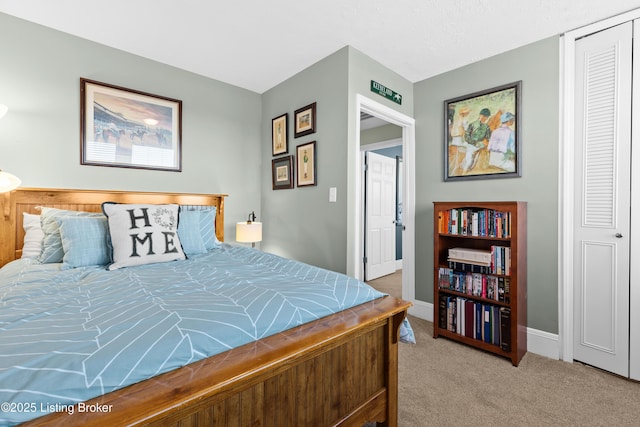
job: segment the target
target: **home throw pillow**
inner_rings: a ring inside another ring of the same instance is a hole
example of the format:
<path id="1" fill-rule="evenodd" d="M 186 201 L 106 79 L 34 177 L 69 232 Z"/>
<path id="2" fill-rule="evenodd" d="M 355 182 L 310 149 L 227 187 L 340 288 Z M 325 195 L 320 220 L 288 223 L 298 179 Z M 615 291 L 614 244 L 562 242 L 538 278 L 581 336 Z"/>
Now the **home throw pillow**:
<path id="1" fill-rule="evenodd" d="M 107 268 L 111 270 L 131 266 L 185 259 L 177 231 L 179 215 L 179 206 L 172 204 L 164 205 L 142 204 L 118 204 L 110 202 L 102 203 L 102 210 L 108 219 L 112 263 Z"/>

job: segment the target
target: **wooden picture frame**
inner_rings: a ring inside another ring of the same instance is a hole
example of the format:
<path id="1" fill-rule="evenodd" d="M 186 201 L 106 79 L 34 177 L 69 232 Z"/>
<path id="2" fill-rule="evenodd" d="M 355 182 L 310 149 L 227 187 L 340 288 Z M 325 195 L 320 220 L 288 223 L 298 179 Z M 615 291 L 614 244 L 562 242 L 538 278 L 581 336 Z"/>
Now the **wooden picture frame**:
<path id="1" fill-rule="evenodd" d="M 288 119 L 288 112 L 272 119 L 272 155 L 275 156 L 280 154 L 284 154 L 288 152 L 288 129 L 287 125 Z"/>
<path id="2" fill-rule="evenodd" d="M 272 190 L 289 189 L 293 188 L 293 174 L 292 165 L 293 167 L 292 155 L 278 158 L 272 160 Z"/>
<path id="3" fill-rule="evenodd" d="M 316 174 L 316 140 L 305 144 L 298 145 L 296 151 L 297 166 L 296 170 L 297 184 L 298 187 L 309 186 L 313 186 L 317 185 Z"/>
<path id="4" fill-rule="evenodd" d="M 315 102 L 306 106 L 296 110 L 294 114 L 294 137 L 296 138 L 310 134 L 315 133 L 316 131 L 316 104 Z"/>
<path id="5" fill-rule="evenodd" d="M 160 170 L 181 172 L 182 101 L 108 84 L 80 78 L 80 96 L 81 126 L 80 130 L 81 148 L 81 165 L 87 165 Z"/>
<path id="6" fill-rule="evenodd" d="M 522 160 L 521 151 L 521 80 L 489 89 L 444 101 L 444 112 L 445 120 L 444 127 L 445 143 L 444 158 L 444 181 L 521 177 Z"/>

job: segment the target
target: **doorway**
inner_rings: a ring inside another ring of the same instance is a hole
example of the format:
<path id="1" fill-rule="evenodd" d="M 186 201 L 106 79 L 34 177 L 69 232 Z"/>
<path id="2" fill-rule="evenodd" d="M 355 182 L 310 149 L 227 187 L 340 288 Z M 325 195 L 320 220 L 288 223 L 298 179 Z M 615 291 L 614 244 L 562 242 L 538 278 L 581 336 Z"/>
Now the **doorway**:
<path id="1" fill-rule="evenodd" d="M 356 97 L 356 110 L 355 143 L 350 151 L 349 162 L 349 176 L 353 183 L 351 200 L 353 204 L 349 210 L 348 262 L 347 273 L 362 280 L 364 276 L 363 264 L 364 214 L 362 188 L 363 180 L 360 149 L 361 145 L 360 136 L 361 114 L 365 113 L 383 121 L 400 127 L 402 131 L 401 139 L 402 143 L 402 173 L 401 177 L 402 193 L 402 227 L 403 231 L 402 242 L 403 273 L 402 278 L 402 298 L 411 301 L 415 300 L 415 227 L 414 223 L 415 211 L 415 120 L 399 112 L 359 94 Z"/>

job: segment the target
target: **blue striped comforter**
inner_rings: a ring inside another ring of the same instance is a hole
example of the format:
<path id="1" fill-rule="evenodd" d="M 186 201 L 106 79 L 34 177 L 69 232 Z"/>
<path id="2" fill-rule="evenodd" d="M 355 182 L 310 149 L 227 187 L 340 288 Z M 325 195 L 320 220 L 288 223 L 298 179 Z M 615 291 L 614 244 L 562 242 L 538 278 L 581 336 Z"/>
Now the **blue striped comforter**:
<path id="1" fill-rule="evenodd" d="M 100 267 L 60 270 L 60 264 L 39 264 L 29 260 L 14 261 L 0 270 L 0 425 L 13 425 L 126 386 L 201 359 L 382 296 L 379 292 L 361 282 L 347 276 L 248 248 L 223 245 L 209 252 L 186 260 L 107 271 Z"/>

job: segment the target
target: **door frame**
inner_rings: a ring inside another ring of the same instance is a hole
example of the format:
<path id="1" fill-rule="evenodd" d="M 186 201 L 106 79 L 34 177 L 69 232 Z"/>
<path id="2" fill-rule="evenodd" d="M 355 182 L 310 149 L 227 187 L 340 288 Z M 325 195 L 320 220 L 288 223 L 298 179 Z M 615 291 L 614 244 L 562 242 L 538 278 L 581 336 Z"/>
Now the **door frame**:
<path id="1" fill-rule="evenodd" d="M 360 160 L 360 122 L 361 112 L 365 112 L 402 128 L 402 139 L 404 168 L 403 183 L 403 215 L 404 233 L 402 241 L 403 259 L 402 290 L 402 298 L 411 301 L 415 301 L 415 120 L 408 116 L 360 94 L 356 94 L 355 111 L 355 143 L 351 150 L 349 158 L 348 171 L 349 179 L 354 179 L 354 185 L 349 187 L 355 192 L 349 199 L 353 203 L 349 220 L 352 227 L 348 227 L 347 246 L 352 249 L 348 253 L 347 272 L 351 276 L 362 279 L 363 275 L 362 260 L 363 225 L 362 190 L 362 168 Z"/>
<path id="2" fill-rule="evenodd" d="M 561 36 L 559 53 L 560 57 L 559 140 L 559 161 L 558 222 L 559 226 L 558 235 L 558 319 L 559 359 L 568 362 L 573 362 L 574 352 L 573 343 L 574 335 L 573 331 L 574 325 L 573 318 L 574 314 L 573 269 L 573 248 L 575 212 L 573 207 L 575 182 L 574 177 L 574 133 L 573 129 L 575 117 L 574 104 L 575 44 L 578 39 L 640 17 L 640 8 L 568 32 Z M 632 132 L 632 142 L 638 137 Z M 632 197 L 632 213 L 635 205 Z M 634 272 L 630 271 L 631 277 L 634 278 Z M 638 89 L 634 83 L 634 92 Z"/>

